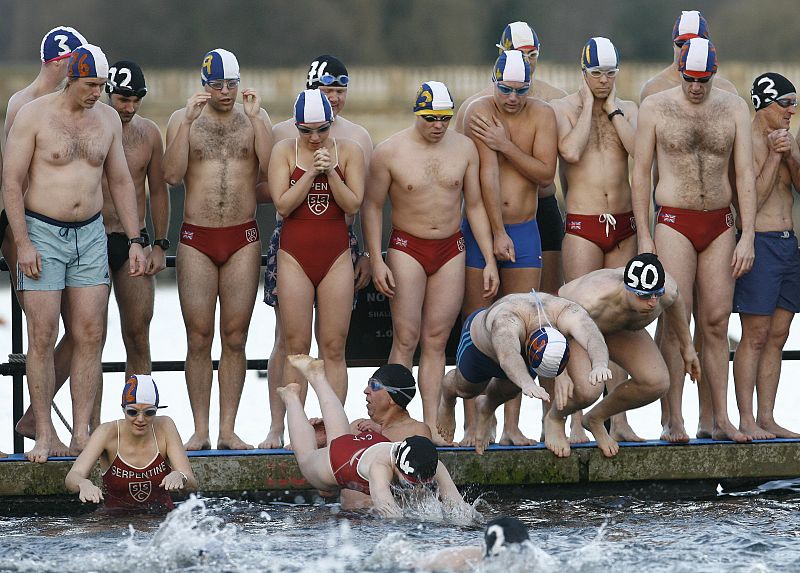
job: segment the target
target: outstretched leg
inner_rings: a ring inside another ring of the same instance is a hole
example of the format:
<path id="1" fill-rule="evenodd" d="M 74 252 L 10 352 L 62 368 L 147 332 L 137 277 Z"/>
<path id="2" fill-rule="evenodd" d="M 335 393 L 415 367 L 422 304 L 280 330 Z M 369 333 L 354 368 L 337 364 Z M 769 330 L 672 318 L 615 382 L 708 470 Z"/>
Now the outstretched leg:
<path id="1" fill-rule="evenodd" d="M 349 433 L 349 423 L 343 406 L 335 392 L 327 380 L 324 367 L 324 361 L 315 359 L 307 355 L 291 355 L 287 357 L 288 362 L 302 374 L 314 389 L 317 395 L 326 429 L 328 447 L 335 438 Z M 291 436 L 291 418 L 290 420 L 290 437 L 294 448 L 294 440 Z M 314 428 L 309 424 L 313 438 Z M 297 385 L 298 399 L 299 403 L 299 385 Z M 316 448 L 316 439 L 314 443 Z"/>

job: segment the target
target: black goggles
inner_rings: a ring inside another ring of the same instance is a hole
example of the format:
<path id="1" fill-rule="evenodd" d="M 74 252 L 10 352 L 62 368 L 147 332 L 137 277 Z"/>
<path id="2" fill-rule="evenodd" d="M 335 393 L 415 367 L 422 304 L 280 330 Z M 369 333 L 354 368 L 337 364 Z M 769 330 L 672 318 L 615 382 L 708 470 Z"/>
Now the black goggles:
<path id="1" fill-rule="evenodd" d="M 120 86 L 109 82 L 107 85 L 107 92 L 111 94 L 116 94 L 125 97 L 137 97 L 141 99 L 146 95 L 147 91 L 147 87 L 143 87 L 135 90 L 127 86 Z"/>

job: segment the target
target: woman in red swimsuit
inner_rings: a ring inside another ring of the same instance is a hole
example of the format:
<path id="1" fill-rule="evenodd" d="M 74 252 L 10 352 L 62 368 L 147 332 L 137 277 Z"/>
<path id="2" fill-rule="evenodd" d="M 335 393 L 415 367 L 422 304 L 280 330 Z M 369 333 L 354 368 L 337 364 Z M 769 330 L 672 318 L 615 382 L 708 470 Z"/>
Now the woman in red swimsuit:
<path id="1" fill-rule="evenodd" d="M 78 493 L 81 501 L 97 503 L 104 499 L 106 508 L 132 510 L 159 508 L 173 509 L 174 505 L 169 491 L 196 490 L 197 484 L 177 429 L 171 418 L 164 416 L 156 417 L 157 409 L 166 406 L 159 406 L 158 390 L 150 375 L 134 375 L 127 379 L 122 395 L 122 405 L 125 415 L 123 419 L 101 424 L 92 434 L 86 447 L 77 459 L 64 480 L 68 490 Z M 97 487 L 88 477 L 99 458 L 101 464 L 103 488 Z"/>
<path id="2" fill-rule="evenodd" d="M 308 354 L 311 344 L 313 310 L 315 301 L 318 315 L 317 341 L 320 354 L 325 357 L 326 374 L 341 401 L 346 400 L 347 376 L 344 352 L 351 314 L 354 288 L 354 272 L 345 217 L 358 212 L 364 195 L 364 161 L 362 149 L 352 140 L 336 140 L 328 136 L 334 117 L 326 96 L 320 90 L 306 90 L 297 96 L 294 115 L 299 137 L 278 142 L 273 149 L 269 166 L 270 191 L 277 211 L 284 219 L 278 254 L 278 291 L 280 299 L 279 311 L 287 354 Z M 305 382 L 295 369 L 286 368 L 282 385 Z"/>

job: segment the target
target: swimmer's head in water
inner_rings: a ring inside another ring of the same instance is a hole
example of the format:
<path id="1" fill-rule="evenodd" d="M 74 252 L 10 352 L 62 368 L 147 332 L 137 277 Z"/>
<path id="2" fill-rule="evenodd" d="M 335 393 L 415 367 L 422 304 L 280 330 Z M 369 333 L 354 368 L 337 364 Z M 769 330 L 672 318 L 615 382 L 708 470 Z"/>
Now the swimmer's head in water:
<path id="1" fill-rule="evenodd" d="M 421 84 L 416 95 L 413 111 L 415 115 L 432 116 L 436 115 L 443 116 L 452 116 L 454 112 L 454 101 L 448 88 L 444 83 L 436 81 L 428 81 Z"/>
<path id="2" fill-rule="evenodd" d="M 686 78 L 690 78 L 698 80 L 704 80 L 711 77 L 717 70 L 718 64 L 716 50 L 712 43 L 708 40 L 703 38 L 692 38 L 685 43 L 681 49 L 678 62 L 678 70 Z"/>
<path id="3" fill-rule="evenodd" d="M 159 393 L 156 385 L 153 379 L 150 375 L 131 375 L 126 381 L 122 394 L 122 407 L 137 405 L 151 405 L 157 408 L 165 408 L 166 406 L 159 406 Z"/>
<path id="4" fill-rule="evenodd" d="M 528 531 L 524 524 L 516 518 L 510 517 L 501 517 L 488 522 L 484 534 L 484 540 L 486 548 L 485 557 L 491 557 L 496 556 L 509 546 L 518 545 L 530 542 Z"/>
<path id="5" fill-rule="evenodd" d="M 296 124 L 306 124 L 332 122 L 334 117 L 331 106 L 326 96 L 317 88 L 312 90 L 305 90 L 297 96 L 294 106 L 294 119 Z"/>
<path id="6" fill-rule="evenodd" d="M 682 47 L 685 42 L 693 38 L 700 38 L 709 39 L 709 33 L 708 26 L 705 19 L 699 11 L 694 10 L 692 11 L 683 11 L 676 21 L 673 29 L 672 36 L 673 43 L 678 47 Z"/>
<path id="7" fill-rule="evenodd" d="M 517 50 L 505 50 L 497 59 L 494 65 L 492 79 L 494 83 L 507 82 L 517 82 L 527 84 L 531 83 L 531 67 L 529 61 L 523 57 L 521 52 Z"/>
<path id="8" fill-rule="evenodd" d="M 505 27 L 501 35 L 500 43 L 496 44 L 497 48 L 502 52 L 508 50 L 518 50 L 525 53 L 529 57 L 537 57 L 540 49 L 540 42 L 536 33 L 527 22 L 517 21 L 509 24 Z"/>
<path id="9" fill-rule="evenodd" d="M 88 43 L 86 39 L 75 29 L 67 26 L 59 26 L 48 32 L 42 39 L 40 50 L 40 58 L 43 63 L 48 63 L 70 57 L 71 53 L 80 46 Z"/>
<path id="10" fill-rule="evenodd" d="M 772 72 L 767 72 L 756 77 L 752 84 L 751 93 L 751 98 L 756 111 L 762 110 L 776 101 L 781 107 L 789 107 L 792 101 L 796 102 L 796 89 L 792 82 L 780 74 Z M 795 95 L 793 99 L 784 96 Z"/>
<path id="11" fill-rule="evenodd" d="M 401 407 L 405 409 L 416 394 L 416 384 L 413 376 L 410 370 L 401 364 L 386 364 L 377 369 L 370 378 L 370 382 L 376 381 L 380 384 L 381 388 L 386 390 L 393 401 Z"/>
<path id="12" fill-rule="evenodd" d="M 235 55 L 231 52 L 221 48 L 210 51 L 205 54 L 201 68 L 201 82 L 203 86 L 211 82 L 222 80 L 240 80 L 240 74 L 239 64 Z"/>
<path id="13" fill-rule="evenodd" d="M 617 69 L 619 66 L 619 55 L 617 50 L 613 43 L 608 39 L 603 37 L 592 37 L 584 46 L 581 55 L 581 68 L 589 70 L 595 69 L 606 70 Z"/>
<path id="14" fill-rule="evenodd" d="M 625 267 L 623 279 L 626 288 L 634 293 L 641 298 L 652 297 L 657 297 L 663 295 L 665 288 L 666 273 L 657 256 L 652 253 L 643 253 L 636 256 L 629 261 Z"/>
<path id="15" fill-rule="evenodd" d="M 307 89 L 317 89 L 321 87 L 347 87 L 349 84 L 349 75 L 347 69 L 343 63 L 332 55 L 320 55 L 310 65 L 308 71 L 306 85 Z"/>
<path id="16" fill-rule="evenodd" d="M 118 94 L 122 96 L 143 98 L 147 92 L 144 75 L 139 65 L 131 61 L 121 60 L 113 64 L 109 70 L 108 76 L 109 80 L 106 86 L 106 92 L 110 94 Z"/>
<path id="17" fill-rule="evenodd" d="M 422 436 L 412 436 L 395 445 L 394 453 L 394 462 L 406 482 L 413 484 L 432 482 L 438 465 L 438 452 L 430 439 Z"/>
<path id="18" fill-rule="evenodd" d="M 109 70 L 108 60 L 102 50 L 97 46 L 89 44 L 85 44 L 72 51 L 69 62 L 67 76 L 70 78 L 101 78 L 107 81 Z"/>
<path id="19" fill-rule="evenodd" d="M 568 341 L 561 332 L 554 328 L 546 326 L 529 333 L 525 348 L 525 356 L 531 375 L 548 378 L 552 378 L 562 373 L 569 361 L 570 351 Z"/>

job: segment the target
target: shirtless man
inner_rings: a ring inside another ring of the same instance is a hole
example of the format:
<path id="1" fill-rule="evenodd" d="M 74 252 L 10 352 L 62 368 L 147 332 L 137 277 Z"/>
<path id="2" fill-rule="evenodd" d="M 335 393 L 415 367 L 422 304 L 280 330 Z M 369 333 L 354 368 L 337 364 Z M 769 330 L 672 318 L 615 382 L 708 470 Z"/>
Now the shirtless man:
<path id="1" fill-rule="evenodd" d="M 389 298 L 393 325 L 393 341 L 389 361 L 411 368 L 417 344 L 421 346 L 418 377 L 423 405 L 423 419 L 431 428 L 435 444 L 446 444 L 436 433 L 436 411 L 445 363 L 445 346 L 462 305 L 465 266 L 464 239 L 459 227 L 463 197 L 466 215 L 474 232 L 473 243 L 489 263 L 481 271 L 481 296 L 484 301 L 491 300 L 498 290 L 497 268 L 492 253 L 491 230 L 481 198 L 478 153 L 469 137 L 447 130 L 455 107 L 449 91 L 441 82 L 429 81 L 421 85 L 414 105 L 415 125 L 392 136 L 376 148 L 371 165 L 363 211 L 364 230 L 368 251 L 381 253 L 383 206 L 388 195 L 392 204 L 392 233 L 389 240 L 386 263 L 379 255 L 371 259 L 373 280 L 377 290 Z"/>
<path id="2" fill-rule="evenodd" d="M 307 89 L 318 89 L 326 95 L 331 106 L 335 119 L 330 130 L 331 137 L 338 139 L 350 139 L 359 144 L 364 154 L 365 167 L 369 165 L 373 149 L 371 137 L 364 127 L 351 121 L 340 115 L 345 105 L 350 78 L 347 69 L 341 61 L 330 55 L 320 55 L 310 64 L 306 84 Z M 282 401 L 277 394 L 277 388 L 283 385 L 283 373 L 286 355 L 279 314 L 276 309 L 274 345 L 268 362 L 268 386 L 271 422 L 267 438 L 257 446 L 264 449 L 283 447 L 285 410 Z M 282 220 L 279 216 L 270 240 L 267 266 L 264 277 L 264 303 L 277 309 L 277 253 L 279 248 Z M 351 252 L 355 266 L 355 288 L 356 292 L 366 287 L 371 277 L 368 252 L 359 253 L 358 242 L 352 227 L 354 217 L 347 216 L 351 245 Z M 290 118 L 273 126 L 272 132 L 275 143 L 284 139 L 294 139 L 297 135 L 294 119 Z"/>
<path id="3" fill-rule="evenodd" d="M 550 294 L 556 294 L 558 289 L 563 283 L 561 252 L 564 233 L 564 222 L 556 197 L 556 185 L 539 186 L 536 220 L 540 233 L 542 256 L 542 271 L 539 289 Z M 528 23 L 519 21 L 508 24 L 501 34 L 500 41 L 496 46 L 501 53 L 505 50 L 519 50 L 530 63 L 532 76 L 534 75 L 541 49 L 541 45 L 538 35 Z M 523 436 L 519 428 L 519 421 L 521 402 L 521 396 L 507 402 L 504 406 L 504 428 L 500 440 L 501 444 L 527 445 L 535 442 Z M 531 84 L 529 95 L 546 102 L 562 98 L 568 94 L 564 91 L 533 76 Z M 484 90 L 467 98 L 459 108 L 455 121 L 455 129 L 460 133 L 464 133 L 464 119 L 467 108 L 476 98 L 493 95 L 494 87 L 492 82 Z M 473 430 L 474 408 L 471 402 L 465 400 L 465 436 L 460 445 L 470 446 L 474 444 Z M 473 301 L 467 300 L 462 310 L 464 318 L 482 306 L 481 301 Z M 561 176 L 562 193 L 566 196 L 565 179 Z M 578 428 L 583 436 L 582 440 L 588 440 L 579 423 Z"/>
<path id="4" fill-rule="evenodd" d="M 800 149 L 789 131 L 791 119 L 797 111 L 797 95 L 795 87 L 788 79 L 778 73 L 766 73 L 758 76 L 753 83 L 751 94 L 756 113 L 751 125 L 756 178 L 757 210 L 755 225 L 755 260 L 751 272 L 737 279 L 732 310 L 740 315 L 742 335 L 733 363 L 737 402 L 740 416 L 739 429 L 752 439 L 799 438 L 799 434 L 778 425 L 774 418 L 774 408 L 781 369 L 782 353 L 794 315 L 800 310 L 800 256 L 793 226 L 792 214 L 793 200 L 792 185 L 800 190 Z M 753 415 L 753 390 L 758 392 L 758 416 Z"/>
<path id="5" fill-rule="evenodd" d="M 438 430 L 445 439 L 452 439 L 455 428 L 454 409 L 457 397 L 477 399 L 476 452 L 482 454 L 490 442 L 490 427 L 494 411 L 499 405 L 521 393 L 529 397 L 550 401 L 550 394 L 535 383 L 535 376 L 553 378 L 567 368 L 573 377 L 581 379 L 580 392 L 591 389 L 592 401 L 597 398 L 603 383 L 612 376 L 608 366 L 608 351 L 600 331 L 585 310 L 573 302 L 545 293 L 532 292 L 507 295 L 488 308 L 475 311 L 464 323 L 457 355 L 457 367 L 446 374 L 443 380 L 438 413 Z M 594 387 L 599 384 L 600 388 L 595 392 Z"/>
<path id="6" fill-rule="evenodd" d="M 300 397 L 300 387 L 296 382 L 277 390 L 286 406 L 290 438 L 298 465 L 303 475 L 314 488 L 327 492 L 339 489 L 352 489 L 370 495 L 375 511 L 383 517 L 402 517 L 402 511 L 394 499 L 391 486 L 415 487 L 421 484 L 436 482 L 439 496 L 446 505 L 468 511 L 472 510 L 462 498 L 445 467 L 438 459 L 438 453 L 430 440 L 421 436 L 413 436 L 400 442 L 392 442 L 380 434 L 369 432 L 354 435 L 349 432 L 349 423 L 342 404 L 326 379 L 323 361 L 304 355 L 289 355 L 288 362 L 304 375 L 316 392 L 327 431 L 327 446 L 317 450 L 314 431 L 305 414 Z"/>
<path id="7" fill-rule="evenodd" d="M 567 211 L 563 249 L 564 278 L 568 282 L 597 269 L 622 267 L 636 252 L 635 224 L 632 210 L 627 158 L 633 155 L 637 108 L 636 103 L 616 98 L 616 78 L 619 71 L 619 55 L 613 43 L 605 37 L 594 37 L 584 45 L 581 56 L 582 82 L 579 90 L 562 99 L 550 102 L 556 113 L 559 132 L 559 154 L 569 188 L 566 198 Z M 612 419 L 612 437 L 620 441 L 641 441 L 627 422 L 623 412 Z M 612 365 L 612 387 L 624 380 L 624 375 L 616 365 Z M 580 423 L 580 414 L 576 413 L 571 422 Z"/>
<path id="8" fill-rule="evenodd" d="M 748 440 L 747 436 L 734 427 L 727 415 L 728 340 L 727 333 L 735 279 L 747 273 L 753 264 L 755 200 L 750 120 L 747 106 L 742 99 L 713 86 L 713 77 L 717 67 L 715 49 L 708 40 L 693 37 L 680 49 L 679 68 L 682 74 L 682 85 L 650 96 L 643 102 L 638 118 L 632 190 L 634 215 L 640 223 L 637 227 L 639 253 L 658 251 L 665 269 L 673 276 L 691 313 L 694 285 L 698 296 L 697 320 L 703 333 L 703 369 L 712 394 L 713 424 L 711 435 L 715 439 Z M 670 389 L 667 395 L 668 415 L 661 438 L 675 442 L 688 441 L 681 410 L 684 375 L 673 331 L 663 333 L 662 348 L 670 375 Z M 651 168 L 654 158 L 659 162 L 659 177 L 654 200 L 659 206 L 654 240 L 648 225 L 651 194 Z M 739 212 L 742 224 L 742 238 L 736 243 L 731 210 L 733 192 L 728 176 L 731 166 L 735 169 Z"/>
<path id="9" fill-rule="evenodd" d="M 10 97 L 5 119 L 3 143 L 7 137 L 17 113 L 26 104 L 41 96 L 57 91 L 63 84 L 67 74 L 69 59 L 72 51 L 88 41 L 76 30 L 65 26 L 59 26 L 50 31 L 43 37 L 40 50 L 41 67 L 39 73 L 32 83 Z M 69 374 L 72 343 L 67 318 L 64 333 L 54 351 L 56 391 L 66 380 Z M 17 253 L 12 232 L 8 225 L 8 219 L 4 209 L 0 213 L 0 250 L 8 265 L 12 288 L 16 289 L 16 261 Z M 35 420 L 30 406 L 14 429 L 20 434 L 31 439 L 35 439 Z M 21 292 L 17 292 L 17 300 L 24 310 L 24 298 Z M 62 300 L 63 312 L 66 312 L 67 297 Z M 57 446 L 53 443 L 55 449 L 67 449 L 64 445 Z"/>
<path id="10" fill-rule="evenodd" d="M 256 185 L 260 178 L 264 181 L 272 145 L 270 121 L 254 89 L 243 90 L 243 104 L 236 103 L 239 81 L 239 67 L 235 56 L 230 51 L 215 49 L 205 55 L 201 71 L 203 91 L 190 97 L 186 107 L 173 113 L 168 124 L 164 171 L 166 181 L 174 186 L 184 182 L 186 190 L 184 216 L 177 256 L 178 291 L 187 334 L 186 378 L 196 431 L 186 444 L 188 450 L 210 449 L 209 414 L 212 378 L 211 349 L 214 332 L 216 306 L 219 299 L 222 351 L 218 374 L 220 389 L 220 418 L 217 449 L 252 449 L 234 433 L 234 427 L 246 370 L 245 344 L 257 290 L 261 251 L 256 220 Z"/>
<path id="11" fill-rule="evenodd" d="M 69 321 L 75 341 L 70 370 L 73 419 L 73 430 L 69 453 L 76 456 L 89 440 L 89 423 L 97 389 L 102 379 L 101 352 L 109 281 L 105 234 L 100 212 L 103 204 L 101 181 L 105 174 L 116 209 L 129 240 L 129 273 L 136 277 L 144 272 L 143 238 L 139 236 L 134 187 L 125 160 L 119 116 L 112 108 L 98 102 L 107 81 L 108 63 L 100 48 L 88 44 L 74 50 L 70 58 L 67 86 L 61 91 L 38 98 L 20 109 L 10 132 L 4 166 L 3 194 L 18 252 L 18 290 L 26 291 L 28 336 L 27 375 L 35 421 L 36 444 L 26 457 L 31 461 L 46 462 L 48 455 L 65 455 L 52 424 L 49 407 L 54 395 L 55 377 L 53 357 L 63 290 L 69 300 Z"/>
<path id="12" fill-rule="evenodd" d="M 670 380 L 669 373 L 657 346 L 645 328 L 663 313 L 666 319 L 666 330 L 674 336 L 682 367 L 696 381 L 700 376 L 700 364 L 689 333 L 688 311 L 675 282 L 666 272 L 656 256 L 647 252 L 632 258 L 624 268 L 596 270 L 566 284 L 559 290 L 559 295 L 581 305 L 595 322 L 605 338 L 611 359 L 622 367 L 631 377 L 614 386 L 612 391 L 583 417 L 584 427 L 594 435 L 597 445 L 606 457 L 615 456 L 619 449 L 618 443 L 606 430 L 604 422 L 616 414 L 643 406 L 660 398 L 668 389 Z M 573 378 L 571 374 L 557 378 L 554 403 L 545 418 L 545 445 L 558 457 L 570 456 L 570 446 L 564 430 L 566 416 L 593 403 L 603 389 L 586 386 L 585 377 Z"/>
<path id="13" fill-rule="evenodd" d="M 557 151 L 557 128 L 553 110 L 547 103 L 527 95 L 531 85 L 531 65 L 518 50 L 510 50 L 502 53 L 496 61 L 492 76 L 494 85 L 492 95 L 479 97 L 467 109 L 465 117 L 465 131 L 477 145 L 480 158 L 481 191 L 494 236 L 494 255 L 498 262 L 502 295 L 539 289 L 542 266 L 542 250 L 537 218 L 539 189 L 552 185 L 555 175 Z M 466 241 L 467 256 L 466 287 L 464 311 L 472 312 L 490 302 L 483 299 L 478 287 L 485 258 L 477 251 L 468 222 L 464 221 L 462 227 Z M 521 445 L 535 443 L 520 432 L 518 427 L 519 407 L 506 411 L 507 420 L 500 442 Z"/>

